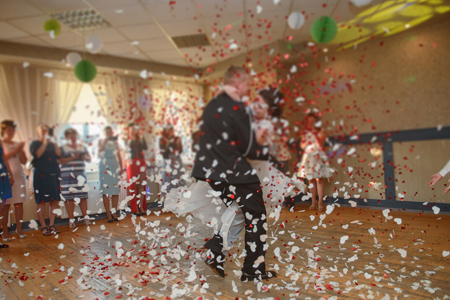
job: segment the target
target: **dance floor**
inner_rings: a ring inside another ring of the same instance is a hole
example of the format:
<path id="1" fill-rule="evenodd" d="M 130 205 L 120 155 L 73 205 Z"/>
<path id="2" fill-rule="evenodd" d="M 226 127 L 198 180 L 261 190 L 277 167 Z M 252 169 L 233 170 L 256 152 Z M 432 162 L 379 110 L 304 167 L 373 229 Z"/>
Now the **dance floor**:
<path id="1" fill-rule="evenodd" d="M 28 240 L 13 239 L 8 249 L 0 249 L 0 294 L 3 299 L 122 299 L 264 299 L 395 299 L 447 299 L 450 295 L 450 254 L 450 216 L 441 214 L 394 211 L 362 208 L 336 207 L 325 212 L 310 212 L 305 204 L 298 204 L 294 212 L 283 210 L 280 219 L 276 224 L 269 220 L 269 248 L 265 259 L 269 268 L 278 270 L 278 277 L 258 283 L 240 281 L 239 274 L 242 262 L 243 234 L 225 262 L 226 278 L 220 278 L 207 268 L 202 260 L 202 248 L 205 238 L 210 237 L 211 229 L 194 219 L 177 218 L 173 215 L 151 211 L 150 215 L 138 218 L 127 216 L 124 220 L 110 224 L 103 220 L 98 220 L 90 226 L 81 225 L 74 231 L 63 225 L 58 236 L 43 237 L 38 231 L 28 231 Z"/>

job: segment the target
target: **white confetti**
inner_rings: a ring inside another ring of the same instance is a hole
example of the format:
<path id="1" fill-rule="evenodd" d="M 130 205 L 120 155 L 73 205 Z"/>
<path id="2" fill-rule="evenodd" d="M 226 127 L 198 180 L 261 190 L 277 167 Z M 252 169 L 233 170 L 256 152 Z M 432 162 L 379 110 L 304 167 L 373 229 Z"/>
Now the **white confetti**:
<path id="1" fill-rule="evenodd" d="M 435 214 L 439 214 L 440 212 L 440 208 L 436 206 L 433 206 L 432 209 L 434 213 Z"/>
<path id="2" fill-rule="evenodd" d="M 258 6 L 257 4 L 256 9 L 257 14 L 259 14 L 263 11 L 263 7 L 259 5 Z"/>
<path id="3" fill-rule="evenodd" d="M 402 258 L 405 258 L 407 255 L 407 251 L 403 249 L 397 249 L 397 250 L 400 254 Z"/>
<path id="4" fill-rule="evenodd" d="M 340 244 L 344 244 L 349 238 L 349 236 L 345 235 L 347 236 L 342 236 L 340 239 Z"/>

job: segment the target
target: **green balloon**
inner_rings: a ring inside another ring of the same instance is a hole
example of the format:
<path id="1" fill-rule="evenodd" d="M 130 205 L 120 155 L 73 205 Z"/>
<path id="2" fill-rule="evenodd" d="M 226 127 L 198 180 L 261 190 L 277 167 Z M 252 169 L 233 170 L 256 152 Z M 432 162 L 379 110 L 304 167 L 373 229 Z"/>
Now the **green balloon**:
<path id="1" fill-rule="evenodd" d="M 95 65 L 90 61 L 86 60 L 81 60 L 81 61 L 77 63 L 74 69 L 74 73 L 77 78 L 82 82 L 86 83 L 91 81 L 95 78 L 97 74 L 97 70 Z"/>
<path id="2" fill-rule="evenodd" d="M 337 34 L 337 25 L 333 18 L 332 18 L 328 16 L 322 16 L 315 20 L 310 29 L 310 32 L 312 37 L 316 42 L 321 43 L 327 43 L 334 39 L 334 38 Z"/>
<path id="3" fill-rule="evenodd" d="M 54 35 L 57 36 L 60 34 L 61 30 L 61 26 L 58 20 L 54 19 L 50 19 L 44 23 L 44 30 L 47 32 L 54 31 Z"/>

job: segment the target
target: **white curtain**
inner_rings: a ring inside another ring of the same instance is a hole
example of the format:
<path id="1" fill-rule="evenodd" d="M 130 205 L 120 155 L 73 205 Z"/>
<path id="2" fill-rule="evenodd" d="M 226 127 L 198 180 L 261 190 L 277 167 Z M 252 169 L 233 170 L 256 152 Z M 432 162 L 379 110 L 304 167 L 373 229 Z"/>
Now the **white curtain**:
<path id="1" fill-rule="evenodd" d="M 35 127 L 42 122 L 51 126 L 55 125 L 56 133 L 63 130 L 69 118 L 81 90 L 82 84 L 76 80 L 70 71 L 48 70 L 48 69 L 28 67 L 24 68 L 20 65 L 11 65 L 5 64 L 0 66 L 0 102 L 2 103 L 0 113 L 0 120 L 9 119 L 16 121 L 19 127 L 17 131 L 17 140 L 29 142 L 36 138 Z M 48 77 L 43 75 L 51 73 L 53 77 Z"/>
<path id="2" fill-rule="evenodd" d="M 58 111 L 58 125 L 55 131 L 57 137 L 61 136 L 62 133 L 68 122 L 73 111 L 80 94 L 83 84 L 76 79 L 72 72 L 57 72 L 55 81 L 57 93 L 56 96 L 58 97 L 56 101 L 59 107 Z"/>
<path id="3" fill-rule="evenodd" d="M 190 134 L 195 126 L 195 122 L 202 112 L 201 106 L 203 93 L 203 86 L 198 84 L 159 80 L 160 79 L 145 80 L 133 77 L 125 77 L 106 74 L 97 77 L 92 86 L 101 107 L 103 113 L 108 122 L 125 125 L 129 122 L 136 122 L 150 131 L 154 132 L 156 124 L 162 127 L 166 121 L 176 121 L 181 123 L 186 134 Z"/>

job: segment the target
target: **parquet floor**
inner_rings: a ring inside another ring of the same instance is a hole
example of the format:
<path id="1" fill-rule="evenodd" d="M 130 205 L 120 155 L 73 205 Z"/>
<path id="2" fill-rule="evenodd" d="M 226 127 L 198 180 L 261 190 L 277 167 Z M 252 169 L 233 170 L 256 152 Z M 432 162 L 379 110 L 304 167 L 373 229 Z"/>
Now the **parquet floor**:
<path id="1" fill-rule="evenodd" d="M 66 226 L 60 228 L 62 232 L 57 236 L 44 237 L 37 231 L 28 231 L 28 240 L 13 239 L 8 249 L 0 249 L 0 295 L 5 299 L 226 299 L 396 299 L 445 299 L 450 296 L 450 255 L 445 257 L 450 249 L 450 216 L 392 211 L 386 216 L 382 210 L 345 207 L 335 207 L 329 214 L 308 211 L 306 205 L 298 204 L 294 212 L 283 210 L 280 220 L 275 224 L 269 219 L 269 249 L 266 256 L 267 264 L 278 271 L 278 277 L 261 283 L 241 282 L 238 276 L 242 259 L 243 240 L 231 251 L 225 266 L 228 275 L 223 279 L 212 273 L 203 263 L 201 251 L 204 239 L 210 236 L 211 229 L 197 221 L 152 211 L 149 216 L 136 218 L 128 216 L 123 220 L 112 224 L 100 219 L 90 226 L 80 225 L 74 232 Z"/>

